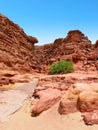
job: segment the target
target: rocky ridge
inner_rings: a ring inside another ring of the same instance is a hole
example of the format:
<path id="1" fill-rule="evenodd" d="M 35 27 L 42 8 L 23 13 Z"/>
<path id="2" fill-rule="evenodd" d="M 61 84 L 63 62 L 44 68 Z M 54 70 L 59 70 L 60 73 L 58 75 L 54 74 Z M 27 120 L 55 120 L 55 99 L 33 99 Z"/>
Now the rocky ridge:
<path id="1" fill-rule="evenodd" d="M 39 78 L 39 82 L 38 85 L 34 91 L 32 102 L 32 108 L 31 110 L 32 116 L 37 116 L 44 111 L 48 110 L 50 108 L 55 104 L 58 102 L 58 110 L 59 114 L 64 115 L 65 115 L 76 112 L 81 112 L 81 114 L 83 117 L 83 119 L 87 125 L 98 124 L 98 74 L 96 73 L 85 73 L 87 72 L 79 73 L 80 72 L 76 73 L 63 75 L 49 76 L 42 76 Z"/>
<path id="2" fill-rule="evenodd" d="M 35 49 L 35 55 L 37 58 L 39 62 L 40 66 L 39 70 L 41 70 L 43 72 L 47 72 L 49 67 L 51 63 L 56 62 L 59 60 L 70 60 L 74 63 L 75 69 L 75 70 L 79 70 L 84 71 L 93 70 L 93 71 L 97 69 L 98 67 L 98 63 L 96 59 L 97 59 L 98 55 L 98 42 L 97 44 L 98 40 L 94 46 L 91 42 L 81 31 L 77 30 L 72 30 L 74 31 L 69 31 L 69 32 L 66 38 L 60 38 L 55 40 L 54 43 L 48 44 L 41 46 L 36 46 Z"/>
<path id="3" fill-rule="evenodd" d="M 26 35 L 22 28 L 21 28 L 16 24 L 15 24 L 6 17 L 1 14 L 0 15 L 0 68 L 3 69 L 7 69 L 23 71 L 33 71 L 31 70 L 41 73 L 48 73 L 48 69 L 51 64 L 51 63 L 56 62 L 59 60 L 66 60 L 64 59 L 70 60 L 74 63 L 75 69 L 76 70 L 82 70 L 80 71 L 86 70 L 84 71 L 91 70 L 95 71 L 94 70 L 98 69 L 98 60 L 98 41 L 93 45 L 89 39 L 80 31 L 79 30 L 75 30 L 69 31 L 67 36 L 64 38 L 60 38 L 55 40 L 54 43 L 48 44 L 46 44 L 42 46 L 39 46 L 33 45 L 39 41 L 34 37 Z"/>
<path id="4" fill-rule="evenodd" d="M 26 71 L 30 71 L 30 69 L 32 70 L 33 63 L 32 62 L 32 56 L 34 53 L 34 43 L 37 43 L 38 41 L 35 37 L 27 36 L 25 32 L 24 32 L 22 28 L 21 28 L 16 24 L 15 24 L 6 17 L 1 14 L 0 15 L 0 69 L 12 69 L 21 71 L 22 70 Z"/>

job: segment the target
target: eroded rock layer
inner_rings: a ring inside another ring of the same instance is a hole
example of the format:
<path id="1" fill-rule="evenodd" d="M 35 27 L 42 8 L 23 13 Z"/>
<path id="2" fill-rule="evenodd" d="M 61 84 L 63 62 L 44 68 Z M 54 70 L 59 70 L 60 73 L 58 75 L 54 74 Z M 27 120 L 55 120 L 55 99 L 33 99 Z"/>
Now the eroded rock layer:
<path id="1" fill-rule="evenodd" d="M 36 52 L 35 54 L 39 62 L 40 66 L 39 70 L 47 72 L 48 68 L 48 65 L 49 67 L 51 63 L 56 62 L 59 60 L 70 60 L 74 63 L 75 69 L 76 70 L 86 70 L 84 71 L 91 70 L 95 71 L 94 70 L 98 69 L 98 59 L 97 61 L 98 53 L 98 40 L 94 46 L 89 39 L 81 32 L 78 30 L 72 30 L 74 31 L 69 31 L 67 37 L 65 38 L 60 38 L 55 40 L 54 43 L 43 45 L 45 46 L 36 46 L 35 52 Z"/>
<path id="2" fill-rule="evenodd" d="M 17 24 L 15 24 L 7 18 L 1 14 L 0 15 L 0 69 L 8 69 L 23 70 L 27 71 L 32 70 L 33 63 L 32 60 L 32 56 L 34 52 L 34 43 L 37 43 L 38 41 L 35 37 L 27 36 L 23 30 L 24 29 L 20 28 Z"/>
<path id="3" fill-rule="evenodd" d="M 29 36 L 26 35 L 22 28 L 21 28 L 16 24 L 15 24 L 7 18 L 4 16 L 0 14 L 0 69 L 8 70 L 9 69 L 13 70 L 30 71 L 34 70 L 37 72 L 44 73 L 48 73 L 49 68 L 51 64 L 51 63 L 56 62 L 59 60 L 70 60 L 74 63 L 75 69 L 75 70 L 86 71 L 90 70 L 91 71 L 96 71 L 97 68 L 98 70 L 98 42 L 97 40 L 95 44 L 92 44 L 90 40 L 80 31 L 79 30 L 75 30 L 69 31 L 67 36 L 64 38 L 60 38 L 55 40 L 54 43 L 48 44 L 46 44 L 42 46 L 36 46 L 33 44 L 38 42 L 38 41 L 35 37 Z"/>

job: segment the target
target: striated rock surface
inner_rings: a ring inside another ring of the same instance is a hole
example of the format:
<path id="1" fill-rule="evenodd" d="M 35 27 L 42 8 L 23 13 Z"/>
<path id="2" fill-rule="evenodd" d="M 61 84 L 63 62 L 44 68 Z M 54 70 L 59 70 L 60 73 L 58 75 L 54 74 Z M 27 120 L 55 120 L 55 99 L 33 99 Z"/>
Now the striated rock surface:
<path id="1" fill-rule="evenodd" d="M 41 46 L 36 46 L 35 48 L 36 56 L 40 65 L 39 70 L 41 72 L 48 72 L 48 67 L 49 67 L 51 63 L 56 62 L 59 60 L 70 60 L 74 63 L 75 69 L 76 70 L 82 70 L 89 71 L 87 70 L 93 71 L 97 69 L 98 68 L 98 64 L 96 58 L 97 60 L 98 54 L 97 43 L 97 41 L 95 45 L 94 46 L 91 42 L 81 31 L 77 30 L 72 30 L 74 31 L 69 31 L 67 37 L 65 38 L 60 38 L 55 40 L 54 43 L 48 44 Z"/>
<path id="2" fill-rule="evenodd" d="M 98 40 L 93 46 L 90 40 L 80 31 L 79 30 L 75 30 L 69 31 L 67 36 L 64 38 L 60 38 L 55 40 L 53 43 L 44 45 L 42 46 L 34 46 L 34 43 L 37 43 L 38 41 L 35 37 L 29 36 L 26 35 L 22 28 L 21 28 L 16 24 L 15 24 L 7 18 L 4 16 L 0 14 L 0 68 L 3 69 L 11 69 L 25 71 L 35 70 L 37 72 L 44 73 L 48 73 L 49 65 L 50 67 L 51 63 L 56 62 L 59 60 L 66 60 L 64 59 L 71 60 L 74 64 L 75 70 L 84 70 L 86 71 L 91 70 L 95 71 L 94 70 L 98 69 Z"/>
<path id="3" fill-rule="evenodd" d="M 25 71 L 30 71 L 30 68 L 32 71 L 33 65 L 32 57 L 34 53 L 34 43 L 37 43 L 38 41 L 35 37 L 27 36 L 23 30 L 24 29 L 20 28 L 17 24 L 15 24 L 7 18 L 1 14 L 0 15 L 0 69 L 12 69 L 22 71 L 22 70 Z"/>

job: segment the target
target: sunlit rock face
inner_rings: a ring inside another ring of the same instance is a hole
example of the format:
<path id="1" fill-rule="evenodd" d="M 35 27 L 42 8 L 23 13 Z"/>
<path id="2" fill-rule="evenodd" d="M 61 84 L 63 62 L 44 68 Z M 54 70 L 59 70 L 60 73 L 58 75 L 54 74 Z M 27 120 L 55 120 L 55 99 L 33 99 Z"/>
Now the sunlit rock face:
<path id="1" fill-rule="evenodd" d="M 49 67 L 53 62 L 56 62 L 62 60 L 71 60 L 74 64 L 75 70 L 86 71 L 96 71 L 98 68 L 98 42 L 97 40 L 95 44 L 92 44 L 88 37 L 84 35 L 81 31 L 77 30 L 70 30 L 65 38 L 60 38 L 56 39 L 53 43 L 40 46 L 33 45 L 39 41 L 34 37 L 26 35 L 22 28 L 21 28 L 16 24 L 15 24 L 6 17 L 1 14 L 0 15 L 0 69 L 8 69 L 22 71 L 31 71 L 33 70 L 40 73 L 48 73 Z"/>
<path id="2" fill-rule="evenodd" d="M 27 71 L 32 70 L 33 63 L 32 60 L 32 56 L 34 52 L 34 43 L 36 43 L 39 41 L 34 37 L 33 37 L 26 35 L 26 33 L 22 30 L 24 29 L 20 28 L 17 24 L 15 24 L 6 17 L 1 14 L 0 15 L 0 68 L 3 69 L 8 69 L 23 70 Z"/>
<path id="3" fill-rule="evenodd" d="M 40 65 L 40 70 L 43 72 L 48 72 L 48 67 L 52 64 L 50 63 L 56 62 L 60 60 L 71 60 L 74 64 L 75 70 L 84 71 L 96 71 L 97 68 L 98 70 L 98 52 L 97 41 L 95 45 L 91 43 L 91 42 L 88 38 L 88 37 L 84 35 L 81 31 L 77 30 L 72 30 L 71 32 L 70 30 L 65 38 L 60 38 L 56 39 L 53 43 L 49 44 L 46 44 L 42 46 L 36 46 L 35 49 L 36 55 Z"/>

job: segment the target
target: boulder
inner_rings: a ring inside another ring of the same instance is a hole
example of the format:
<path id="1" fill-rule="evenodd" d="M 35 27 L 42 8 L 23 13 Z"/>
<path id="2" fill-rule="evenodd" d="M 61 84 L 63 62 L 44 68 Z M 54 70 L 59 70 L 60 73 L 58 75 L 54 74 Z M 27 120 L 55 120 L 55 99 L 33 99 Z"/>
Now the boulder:
<path id="1" fill-rule="evenodd" d="M 91 112 L 87 112 L 82 114 L 83 118 L 84 121 L 86 125 L 91 125 L 98 124 L 98 110 L 95 110 Z"/>
<path id="2" fill-rule="evenodd" d="M 91 91 L 87 91 L 89 92 L 82 92 L 79 94 L 78 103 L 77 101 L 78 109 L 82 112 L 91 112 L 95 110 L 98 110 L 98 92 L 96 91 L 97 92 Z"/>
<path id="3" fill-rule="evenodd" d="M 59 109 L 59 113 L 62 114 L 66 114 L 73 113 L 78 111 L 77 106 L 77 96 L 70 94 L 72 93 L 69 93 L 65 94 L 62 98 L 60 102 Z"/>
<path id="4" fill-rule="evenodd" d="M 34 97 L 39 99 L 32 109 L 31 111 L 32 115 L 32 116 L 36 116 L 40 114 L 42 112 L 49 109 L 50 108 L 60 100 L 61 96 L 61 92 L 60 91 L 56 89 L 48 88 L 48 89 L 41 91 L 36 92 L 34 95 Z"/>

